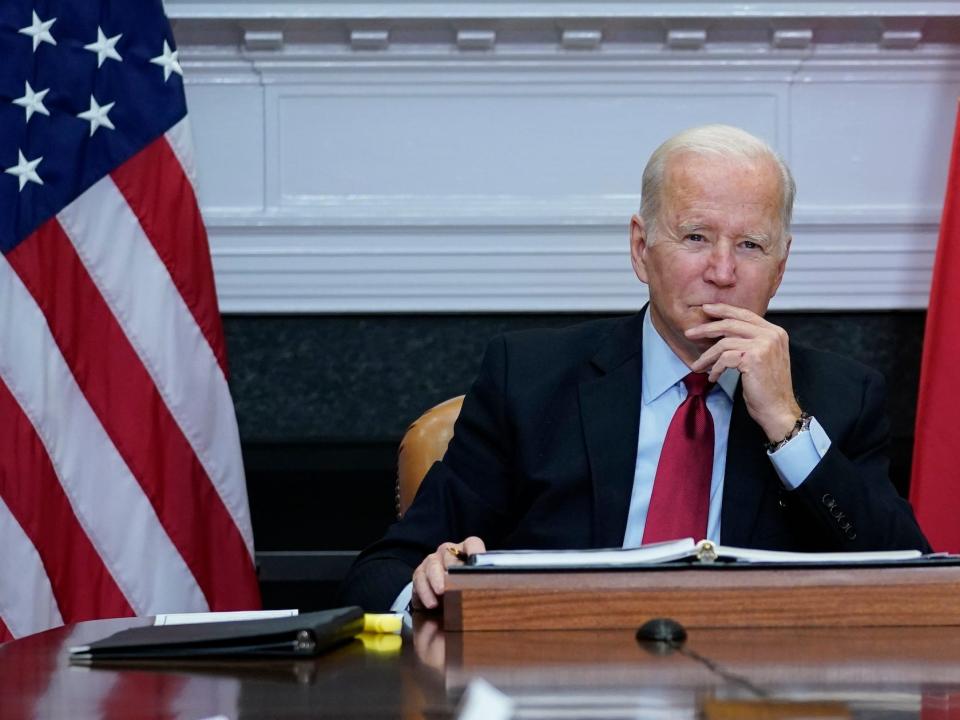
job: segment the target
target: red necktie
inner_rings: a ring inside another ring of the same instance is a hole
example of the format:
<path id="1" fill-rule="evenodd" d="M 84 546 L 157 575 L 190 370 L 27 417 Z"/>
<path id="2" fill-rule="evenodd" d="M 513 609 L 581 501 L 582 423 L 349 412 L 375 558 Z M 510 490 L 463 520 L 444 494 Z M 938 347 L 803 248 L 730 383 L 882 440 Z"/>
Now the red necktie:
<path id="1" fill-rule="evenodd" d="M 689 537 L 699 540 L 706 537 L 714 448 L 714 429 L 712 417 L 706 405 L 706 395 L 713 386 L 704 373 L 690 373 L 683 380 L 689 394 L 675 412 L 667 431 L 659 460 L 642 540 L 643 544 Z"/>

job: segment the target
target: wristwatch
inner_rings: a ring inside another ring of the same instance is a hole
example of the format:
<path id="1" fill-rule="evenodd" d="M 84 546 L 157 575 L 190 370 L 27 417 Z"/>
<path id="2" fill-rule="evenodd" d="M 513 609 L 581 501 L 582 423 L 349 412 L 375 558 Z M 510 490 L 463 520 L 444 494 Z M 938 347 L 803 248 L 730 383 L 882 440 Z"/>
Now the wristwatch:
<path id="1" fill-rule="evenodd" d="M 768 453 L 772 454 L 776 452 L 784 446 L 791 440 L 801 433 L 809 431 L 809 427 L 813 417 L 802 411 L 800 416 L 796 421 L 792 429 L 788 432 L 784 438 L 778 441 L 766 443 L 765 447 Z"/>

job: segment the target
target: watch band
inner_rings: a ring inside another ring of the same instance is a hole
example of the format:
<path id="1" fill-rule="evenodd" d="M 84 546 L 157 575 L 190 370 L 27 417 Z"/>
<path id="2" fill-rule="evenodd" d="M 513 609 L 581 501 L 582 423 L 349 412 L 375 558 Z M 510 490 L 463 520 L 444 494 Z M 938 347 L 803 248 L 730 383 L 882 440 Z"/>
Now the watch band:
<path id="1" fill-rule="evenodd" d="M 765 447 L 768 453 L 773 454 L 787 444 L 791 440 L 801 433 L 808 431 L 812 417 L 807 413 L 802 411 L 800 416 L 796 421 L 792 429 L 788 432 L 784 438 L 778 441 L 765 443 Z"/>

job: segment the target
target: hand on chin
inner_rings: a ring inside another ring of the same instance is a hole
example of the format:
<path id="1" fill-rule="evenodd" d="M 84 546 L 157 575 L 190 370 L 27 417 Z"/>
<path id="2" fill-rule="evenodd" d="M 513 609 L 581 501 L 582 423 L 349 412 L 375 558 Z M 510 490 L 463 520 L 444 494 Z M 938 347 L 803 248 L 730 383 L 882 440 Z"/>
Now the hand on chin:
<path id="1" fill-rule="evenodd" d="M 687 327 L 692 327 L 701 325 L 711 321 L 714 319 L 711 315 L 707 314 L 703 308 L 702 304 L 692 304 L 688 306 L 688 313 L 690 318 L 690 322 Z"/>

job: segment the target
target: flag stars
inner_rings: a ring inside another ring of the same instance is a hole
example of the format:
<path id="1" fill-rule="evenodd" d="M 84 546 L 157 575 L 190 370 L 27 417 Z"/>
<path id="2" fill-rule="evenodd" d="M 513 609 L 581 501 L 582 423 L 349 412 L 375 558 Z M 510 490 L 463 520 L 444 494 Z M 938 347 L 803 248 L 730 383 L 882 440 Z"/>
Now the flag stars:
<path id="1" fill-rule="evenodd" d="M 178 50 L 171 50 L 166 40 L 163 41 L 163 53 L 156 57 L 150 59 L 150 62 L 162 67 L 164 71 L 164 81 L 166 82 L 172 73 L 176 73 L 182 77 L 183 73 L 182 68 L 178 60 Z"/>
<path id="2" fill-rule="evenodd" d="M 13 103 L 24 108 L 26 116 L 27 123 L 35 112 L 47 116 L 51 115 L 44 105 L 43 100 L 49 91 L 49 88 L 35 92 L 28 81 L 25 84 L 25 93 L 22 97 L 12 100 Z"/>
<path id="3" fill-rule="evenodd" d="M 43 181 L 35 170 L 44 157 L 39 157 L 33 160 L 27 161 L 21 150 L 18 150 L 18 164 L 9 168 L 6 168 L 4 172 L 18 177 L 19 181 L 19 190 L 21 193 L 28 182 L 32 182 L 43 186 Z"/>
<path id="4" fill-rule="evenodd" d="M 42 22 L 34 9 L 32 16 L 32 25 L 17 30 L 19 33 L 30 36 L 33 41 L 33 51 L 35 52 L 41 43 L 45 42 L 53 45 L 57 44 L 50 31 L 51 26 L 56 22 L 57 18 L 55 17 Z"/>
<path id="5" fill-rule="evenodd" d="M 109 38 L 105 35 L 101 27 L 97 26 L 97 41 L 84 46 L 84 48 L 97 54 L 98 58 L 98 68 L 101 66 L 107 58 L 122 62 L 122 58 L 115 48 L 116 44 L 122 36 L 122 33 Z"/>
<path id="6" fill-rule="evenodd" d="M 90 100 L 90 106 L 89 110 L 79 113 L 76 117 L 86 120 L 90 122 L 90 136 L 92 137 L 98 128 L 102 126 L 112 130 L 116 129 L 108 116 L 108 114 L 114 106 L 116 102 L 110 102 L 103 106 L 99 105 L 91 93 Z"/>

